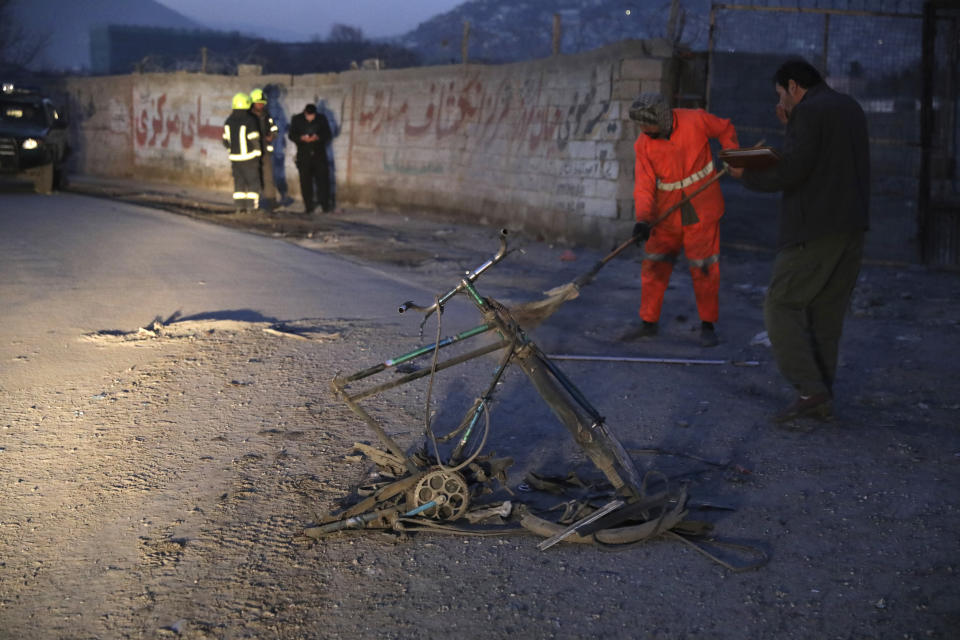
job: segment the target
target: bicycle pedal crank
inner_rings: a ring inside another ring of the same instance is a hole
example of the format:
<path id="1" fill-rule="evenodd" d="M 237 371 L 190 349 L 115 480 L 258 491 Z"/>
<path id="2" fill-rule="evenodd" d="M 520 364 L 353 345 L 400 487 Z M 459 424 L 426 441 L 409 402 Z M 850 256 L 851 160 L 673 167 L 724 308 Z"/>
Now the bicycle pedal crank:
<path id="1" fill-rule="evenodd" d="M 438 469 L 426 473 L 419 481 L 408 495 L 408 505 L 412 510 L 434 502 L 437 503 L 417 514 L 435 520 L 453 521 L 461 518 L 466 512 L 469 506 L 469 490 L 466 480 L 459 473 Z"/>

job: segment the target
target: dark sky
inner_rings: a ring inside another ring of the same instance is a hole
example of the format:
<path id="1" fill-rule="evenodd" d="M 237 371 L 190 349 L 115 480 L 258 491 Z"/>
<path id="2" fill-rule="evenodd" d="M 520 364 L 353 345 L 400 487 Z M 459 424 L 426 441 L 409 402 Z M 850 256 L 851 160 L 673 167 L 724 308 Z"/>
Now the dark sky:
<path id="1" fill-rule="evenodd" d="M 202 0 L 156 0 L 161 4 L 213 28 L 236 28 L 246 30 L 260 19 L 269 24 L 270 36 L 289 35 L 284 39 L 307 40 L 314 36 L 327 37 L 331 23 L 340 23 L 361 28 L 366 36 L 373 37 L 393 36 L 403 34 L 435 15 L 449 11 L 465 0 Z"/>

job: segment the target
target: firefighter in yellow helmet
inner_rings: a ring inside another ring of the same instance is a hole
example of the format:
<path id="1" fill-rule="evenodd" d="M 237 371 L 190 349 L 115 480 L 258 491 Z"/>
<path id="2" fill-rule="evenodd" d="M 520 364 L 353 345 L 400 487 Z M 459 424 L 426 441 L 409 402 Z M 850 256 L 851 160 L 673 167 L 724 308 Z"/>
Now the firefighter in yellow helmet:
<path id="1" fill-rule="evenodd" d="M 236 93 L 232 99 L 232 112 L 224 123 L 223 142 L 229 153 L 234 181 L 233 201 L 238 211 L 251 211 L 258 208 L 261 187 L 260 174 L 261 140 L 257 119 L 250 113 L 251 99 L 247 93 Z"/>
<path id="2" fill-rule="evenodd" d="M 279 132 L 279 128 L 271 116 L 267 108 L 267 99 L 262 89 L 256 88 L 250 92 L 251 103 L 251 114 L 257 119 L 261 142 L 261 150 L 260 167 L 262 187 L 261 196 L 262 200 L 261 206 L 269 212 L 276 206 L 277 192 L 274 176 L 273 165 L 273 153 L 274 149 L 273 142 Z"/>

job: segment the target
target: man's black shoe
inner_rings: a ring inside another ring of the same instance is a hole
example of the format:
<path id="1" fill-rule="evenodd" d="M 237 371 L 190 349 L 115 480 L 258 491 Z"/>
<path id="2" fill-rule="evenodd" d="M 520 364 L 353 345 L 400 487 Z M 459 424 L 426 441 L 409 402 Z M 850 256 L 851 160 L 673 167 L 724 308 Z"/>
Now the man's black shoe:
<path id="1" fill-rule="evenodd" d="M 712 323 L 708 322 L 702 322 L 700 336 L 700 345 L 703 347 L 713 347 L 719 345 L 719 340 L 714 327 Z"/>
<path id="2" fill-rule="evenodd" d="M 833 411 L 832 398 L 827 392 L 810 396 L 799 395 L 793 402 L 773 417 L 773 422 L 782 423 L 801 418 L 811 418 L 823 421 L 832 419 Z"/>
<path id="3" fill-rule="evenodd" d="M 621 336 L 621 341 L 630 341 L 649 338 L 656 336 L 658 332 L 658 323 L 643 321 L 640 326 L 630 330 Z"/>

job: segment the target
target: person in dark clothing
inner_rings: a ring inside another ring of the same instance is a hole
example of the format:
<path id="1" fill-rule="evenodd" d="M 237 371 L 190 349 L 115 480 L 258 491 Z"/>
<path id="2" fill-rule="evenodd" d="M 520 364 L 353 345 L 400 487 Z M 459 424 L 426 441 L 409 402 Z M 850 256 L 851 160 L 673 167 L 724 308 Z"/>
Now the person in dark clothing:
<path id="1" fill-rule="evenodd" d="M 261 188 L 260 163 L 261 145 L 258 120 L 249 112 L 251 100 L 248 94 L 238 93 L 232 97 L 232 112 L 224 123 L 223 144 L 228 149 L 234 181 L 233 201 L 238 211 L 250 211 L 258 208 Z"/>
<path id="2" fill-rule="evenodd" d="M 865 114 L 855 99 L 831 89 L 812 65 L 800 59 L 786 62 L 775 73 L 775 88 L 779 97 L 776 114 L 787 127 L 779 164 L 766 170 L 736 169 L 730 175 L 741 178 L 748 189 L 764 192 L 782 191 L 777 254 L 764 306 L 764 320 L 780 372 L 798 391 L 794 401 L 773 417 L 777 423 L 804 417 L 830 419 L 833 409 L 833 390 L 844 317 L 860 270 L 865 234 L 869 224 L 870 184 L 869 136 Z"/>
<path id="3" fill-rule="evenodd" d="M 274 178 L 273 165 L 273 155 L 274 149 L 273 142 L 279 130 L 267 107 L 267 100 L 262 89 L 256 88 L 249 92 L 252 104 L 250 112 L 258 121 L 261 144 L 261 151 L 260 164 L 262 188 L 260 205 L 268 211 L 273 211 L 277 196 L 277 190 Z"/>
<path id="4" fill-rule="evenodd" d="M 311 214 L 318 203 L 324 212 L 331 211 L 329 176 L 329 167 L 327 155 L 327 147 L 333 137 L 326 117 L 312 103 L 306 105 L 302 113 L 293 116 L 288 133 L 288 138 L 296 144 L 297 150 L 295 162 L 299 173 L 301 192 L 306 214 Z"/>

